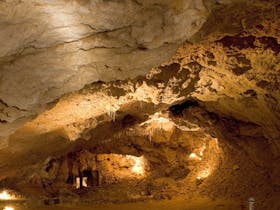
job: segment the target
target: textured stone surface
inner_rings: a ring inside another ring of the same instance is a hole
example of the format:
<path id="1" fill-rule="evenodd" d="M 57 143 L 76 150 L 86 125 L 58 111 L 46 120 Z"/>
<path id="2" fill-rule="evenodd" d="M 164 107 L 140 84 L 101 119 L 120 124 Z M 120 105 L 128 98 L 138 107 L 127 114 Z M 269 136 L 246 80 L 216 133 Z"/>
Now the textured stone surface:
<path id="1" fill-rule="evenodd" d="M 122 1 L 84 0 L 56 1 L 34 0 L 18 1 L 0 1 L 0 41 L 1 45 L 0 54 L 1 79 L 0 92 L 1 105 L 6 113 L 5 117 L 0 116 L 2 121 L 9 123 L 12 127 L 16 127 L 22 117 L 33 116 L 45 109 L 45 105 L 57 99 L 64 94 L 80 89 L 85 85 L 97 81 L 107 81 L 132 78 L 138 75 L 143 75 L 153 67 L 158 65 L 171 57 L 177 49 L 178 45 L 198 31 L 207 18 L 208 10 L 201 0 L 175 0 L 136 1 L 128 0 Z M 5 126 L 2 135 L 4 136 Z"/>
<path id="2" fill-rule="evenodd" d="M 20 55 L 2 56 L 3 77 L 18 80 L 21 74 L 10 74 L 21 69 L 23 77 L 37 78 L 25 84 L 32 85 L 27 89 L 17 81 L 15 86 L 9 85 L 11 92 L 3 92 L 6 99 L 1 101 L 1 124 L 7 133 L 9 126 L 13 128 L 28 120 L 27 116 L 34 116 L 48 108 L 35 119 L 27 123 L 1 144 L 0 159 L 0 184 L 6 183 L 19 188 L 34 181 L 36 187 L 41 186 L 40 168 L 50 156 L 62 161 L 69 152 L 79 153 L 84 150 L 90 158 L 93 154 L 115 154 L 145 156 L 151 165 L 152 173 L 146 180 L 137 186 L 120 186 L 122 190 L 129 193 L 132 187 L 138 194 L 152 194 L 157 198 L 168 198 L 176 193 L 187 195 L 205 195 L 212 198 L 222 197 L 245 200 L 254 194 L 264 209 L 269 209 L 268 198 L 278 195 L 280 183 L 279 175 L 280 134 L 280 92 L 279 88 L 280 76 L 280 30 L 279 1 L 203 1 L 205 5 L 203 12 L 212 10 L 199 30 L 191 36 L 182 28 L 176 29 L 168 24 L 167 29 L 158 34 L 157 15 L 162 16 L 155 1 L 148 1 L 141 6 L 141 1 L 125 2 L 134 8 L 151 8 L 152 17 L 146 14 L 146 10 L 140 12 L 132 25 L 142 18 L 148 20 L 143 30 L 130 28 L 129 38 L 125 28 L 97 33 L 91 31 L 89 36 L 66 43 L 67 38 L 59 39 L 48 47 L 38 44 L 48 43 L 51 39 L 36 43 L 38 47 L 24 48 Z M 103 201 L 130 200 L 129 196 L 119 193 L 119 189 L 103 186 L 98 195 Z M 180 10 L 188 1 L 157 1 L 160 5 L 165 4 L 170 11 L 176 10 L 175 16 L 184 12 Z M 98 74 L 94 73 L 98 66 L 93 67 L 85 64 L 83 59 L 108 65 L 108 72 L 102 70 Z M 107 9 L 123 5 L 120 1 L 95 1 L 102 6 L 110 4 Z M 166 59 L 181 41 L 189 38 L 171 59 Z M 192 152 L 199 154 L 200 162 L 193 162 L 188 155 Z M 46 192 L 57 195 L 59 187 L 47 187 Z M 60 76 L 51 73 L 51 67 L 58 67 L 62 71 Z M 79 64 L 83 65 L 74 77 L 70 76 L 73 69 Z M 58 181 L 54 178 L 49 184 L 57 186 L 63 183 L 64 177 Z M 41 85 L 37 95 L 31 92 L 39 80 Z M 116 71 L 110 67 L 118 65 L 127 70 L 121 72 Z M 37 76 L 24 66 L 28 64 L 32 67 L 32 72 L 39 72 Z M 73 3 L 64 8 L 81 8 Z M 92 47 L 99 43 L 107 43 L 105 47 Z M 128 41 L 134 36 L 140 44 Z M 51 7 L 57 7 L 57 2 L 50 1 Z M 12 83 L 5 80 L 3 84 L 7 86 Z M 142 190 L 141 186 L 148 186 L 152 188 Z M 160 66 L 149 69 L 164 60 Z M 202 176 L 198 183 L 195 176 Z M 86 5 L 94 1 L 82 1 Z M 122 40 L 120 30 L 125 34 Z M 90 80 L 98 77 L 101 81 Z M 137 11 L 133 9 L 133 15 L 137 15 Z M 65 80 L 64 76 L 69 76 L 70 80 Z M 99 41 L 92 42 L 98 36 Z M 119 55 L 124 49 L 125 55 Z M 9 182 L 9 178 L 18 180 Z M 59 98 L 46 106 L 45 104 Z M 80 45 L 84 49 L 77 49 Z M 46 67 L 47 71 L 40 71 Z M 204 180 L 205 175 L 210 177 Z M 124 20 L 120 18 L 113 21 Z M 109 49 L 108 45 L 115 47 Z"/>
<path id="3" fill-rule="evenodd" d="M 243 19 L 243 23 L 239 22 L 234 24 L 242 24 L 232 35 L 227 34 L 221 37 L 219 24 L 212 28 L 212 32 L 208 34 L 197 44 L 188 43 L 181 47 L 175 56 L 170 61 L 158 68 L 151 69 L 150 74 L 121 82 L 97 83 L 89 85 L 82 90 L 64 97 L 50 111 L 43 114 L 20 130 L 15 136 L 24 136 L 24 129 L 38 135 L 59 130 L 60 134 L 72 140 L 79 138 L 84 129 L 94 127 L 100 122 L 99 117 L 104 116 L 106 120 L 111 120 L 110 112 L 118 114 L 126 113 L 131 108 L 130 112 L 142 111 L 141 115 L 148 115 L 165 109 L 190 97 L 202 102 L 208 110 L 240 120 L 254 123 L 262 127 L 267 138 L 278 144 L 279 132 L 279 54 L 279 32 L 268 22 L 272 17 L 276 20 L 271 22 L 277 26 L 279 20 L 273 16 L 265 16 L 270 7 L 257 6 L 253 5 L 251 9 L 247 8 L 247 14 L 257 9 L 259 10 L 258 19 L 252 21 L 250 16 L 240 16 L 234 11 L 245 5 L 237 5 L 228 7 L 229 11 L 220 6 L 214 14 L 232 12 L 231 20 Z M 205 27 L 214 21 L 211 14 L 202 30 L 193 37 L 198 37 L 206 31 Z M 215 16 L 217 23 L 224 24 L 224 19 Z M 248 21 L 251 27 L 246 27 Z"/>

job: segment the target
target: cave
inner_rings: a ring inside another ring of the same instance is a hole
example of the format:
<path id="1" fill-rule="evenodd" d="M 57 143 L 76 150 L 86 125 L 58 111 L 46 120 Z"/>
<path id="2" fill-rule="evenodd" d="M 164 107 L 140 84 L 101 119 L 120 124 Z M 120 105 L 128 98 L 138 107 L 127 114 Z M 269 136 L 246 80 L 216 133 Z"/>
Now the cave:
<path id="1" fill-rule="evenodd" d="M 280 16 L 280 0 L 57 0 L 53 1 L 39 0 L 1 0 L 0 6 L 0 210 L 88 210 L 92 209 L 109 210 L 119 209 L 192 210 L 280 210 Z"/>

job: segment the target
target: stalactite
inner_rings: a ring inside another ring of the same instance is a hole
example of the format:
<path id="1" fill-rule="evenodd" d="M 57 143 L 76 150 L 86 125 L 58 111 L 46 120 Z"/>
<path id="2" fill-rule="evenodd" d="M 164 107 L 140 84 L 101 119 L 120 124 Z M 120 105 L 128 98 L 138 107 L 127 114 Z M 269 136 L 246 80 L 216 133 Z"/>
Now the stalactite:
<path id="1" fill-rule="evenodd" d="M 148 135 L 150 143 L 152 142 L 152 138 L 154 131 L 153 127 L 152 126 L 149 130 L 149 135 Z"/>
<path id="2" fill-rule="evenodd" d="M 112 117 L 113 122 L 115 122 L 116 116 L 116 111 L 112 110 L 111 109 L 111 114 L 110 112 L 111 115 L 111 119 Z"/>
<path id="3" fill-rule="evenodd" d="M 116 114 L 117 108 L 114 107 L 110 105 L 107 107 L 107 115 L 111 118 L 114 123 L 116 119 Z"/>

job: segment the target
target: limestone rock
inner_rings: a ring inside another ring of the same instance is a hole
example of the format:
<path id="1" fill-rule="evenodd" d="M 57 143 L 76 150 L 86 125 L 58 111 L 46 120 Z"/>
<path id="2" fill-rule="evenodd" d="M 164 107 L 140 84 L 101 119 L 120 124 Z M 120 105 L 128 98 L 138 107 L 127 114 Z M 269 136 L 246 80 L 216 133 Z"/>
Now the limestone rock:
<path id="1" fill-rule="evenodd" d="M 3 113 L 8 113 L 6 117 L 0 116 L 1 121 L 7 121 L 10 127 L 17 127 L 16 122 L 23 118 L 34 116 L 46 108 L 46 104 L 56 100 L 64 94 L 83 88 L 87 84 L 98 81 L 109 81 L 130 78 L 145 74 L 152 68 L 162 63 L 173 55 L 179 45 L 198 31 L 207 18 L 208 11 L 202 0 L 155 0 L 151 1 L 147 0 L 137 1 L 130 0 L 120 1 L 86 0 L 53 1 L 37 0 L 26 0 L 20 1 L 0 1 L 0 42 L 1 46 L 0 53 L 0 76 L 1 80 L 0 87 L 0 99 L 5 109 Z M 5 129 L 6 126 L 1 123 L 1 128 Z"/>

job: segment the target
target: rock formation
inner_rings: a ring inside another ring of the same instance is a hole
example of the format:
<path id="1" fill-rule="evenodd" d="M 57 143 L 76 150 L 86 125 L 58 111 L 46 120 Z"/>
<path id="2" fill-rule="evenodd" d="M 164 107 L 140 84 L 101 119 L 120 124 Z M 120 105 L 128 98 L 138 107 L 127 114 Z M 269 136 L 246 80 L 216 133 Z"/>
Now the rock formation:
<path id="1" fill-rule="evenodd" d="M 275 0 L 226 0 L 214 1 L 192 0 L 130 0 L 120 1 L 116 0 L 26 1 L 0 1 L 2 15 L 0 38 L 2 45 L 0 52 L 0 97 L 1 101 L 0 126 L 2 140 L 0 144 L 0 186 L 13 188 L 29 196 L 35 196 L 23 187 L 29 185 L 41 188 L 40 195 L 50 197 L 58 197 L 67 202 L 72 199 L 95 202 L 118 202 L 134 200 L 170 198 L 183 195 L 191 199 L 192 195 L 231 199 L 244 201 L 252 195 L 259 200 L 260 209 L 278 209 L 280 204 L 275 200 L 279 194 L 280 181 L 279 177 L 280 127 L 280 4 Z M 100 172 L 100 187 L 81 195 L 73 187 L 75 177 L 82 177 L 81 173 L 88 170 Z M 144 167 L 144 176 L 133 173 L 133 167 Z"/>

